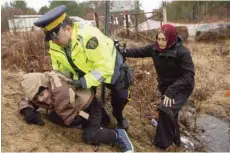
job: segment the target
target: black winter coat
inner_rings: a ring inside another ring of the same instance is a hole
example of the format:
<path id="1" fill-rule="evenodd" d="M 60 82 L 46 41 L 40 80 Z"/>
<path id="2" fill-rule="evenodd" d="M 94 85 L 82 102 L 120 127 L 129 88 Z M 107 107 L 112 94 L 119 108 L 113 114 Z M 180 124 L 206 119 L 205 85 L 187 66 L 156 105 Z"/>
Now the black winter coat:
<path id="1" fill-rule="evenodd" d="M 182 41 L 178 36 L 177 41 L 177 43 L 170 49 L 169 49 L 165 52 L 159 52 L 155 49 L 154 45 L 149 45 L 140 48 L 126 49 L 126 51 L 123 55 L 126 57 L 133 57 L 137 58 L 152 57 L 157 74 L 158 78 L 157 77 L 158 83 L 158 88 L 162 94 L 174 99 L 176 95 L 176 94 L 181 93 L 187 97 L 192 93 L 194 86 L 194 77 L 195 75 L 194 70 L 194 66 L 191 55 L 189 50 L 182 45 Z"/>

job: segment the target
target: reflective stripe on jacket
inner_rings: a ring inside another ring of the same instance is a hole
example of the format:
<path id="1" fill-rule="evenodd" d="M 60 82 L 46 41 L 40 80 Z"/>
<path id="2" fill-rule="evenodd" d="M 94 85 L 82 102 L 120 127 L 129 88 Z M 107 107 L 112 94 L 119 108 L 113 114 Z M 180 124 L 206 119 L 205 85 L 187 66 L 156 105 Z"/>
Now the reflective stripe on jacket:
<path id="1" fill-rule="evenodd" d="M 57 70 L 68 76 L 73 75 L 73 79 L 80 79 L 84 88 L 89 88 L 93 86 L 98 86 L 101 82 L 110 83 L 114 84 L 116 80 L 120 74 L 118 70 L 122 62 L 116 62 L 116 56 L 117 52 L 114 46 L 114 42 L 110 38 L 106 36 L 98 29 L 94 27 L 87 25 L 83 25 L 76 23 L 74 23 L 71 40 L 71 58 L 73 62 L 79 69 L 85 73 L 85 75 L 79 77 L 79 73 L 74 70 L 69 63 L 64 49 L 51 41 L 50 42 L 50 50 L 49 52 L 51 56 L 52 64 L 54 70 Z"/>

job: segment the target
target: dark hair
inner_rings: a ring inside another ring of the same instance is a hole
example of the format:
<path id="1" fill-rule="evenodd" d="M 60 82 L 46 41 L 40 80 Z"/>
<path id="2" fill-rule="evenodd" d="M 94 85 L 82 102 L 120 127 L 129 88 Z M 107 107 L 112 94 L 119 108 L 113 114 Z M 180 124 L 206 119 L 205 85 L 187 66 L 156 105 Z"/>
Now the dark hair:
<path id="1" fill-rule="evenodd" d="M 73 26 L 73 22 L 70 18 L 69 16 L 66 16 L 62 23 L 60 24 L 52 30 L 44 33 L 46 34 L 45 40 L 47 41 L 52 40 L 53 35 L 57 34 L 60 28 L 64 28 L 65 30 L 66 26 L 67 25 L 68 25 L 72 27 Z"/>
<path id="2" fill-rule="evenodd" d="M 40 86 L 38 91 L 35 96 L 36 97 L 40 94 L 46 89 L 48 88 L 46 87 Z"/>
<path id="3" fill-rule="evenodd" d="M 64 27 L 66 25 L 73 26 L 73 20 L 68 16 L 67 15 L 63 22 Z"/>

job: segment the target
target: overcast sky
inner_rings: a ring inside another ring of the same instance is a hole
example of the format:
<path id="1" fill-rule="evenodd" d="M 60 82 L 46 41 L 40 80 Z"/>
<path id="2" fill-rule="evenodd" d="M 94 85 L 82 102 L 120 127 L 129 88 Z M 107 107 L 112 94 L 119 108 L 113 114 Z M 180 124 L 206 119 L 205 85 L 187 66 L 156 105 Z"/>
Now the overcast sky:
<path id="1" fill-rule="evenodd" d="M 142 7 L 143 10 L 144 8 L 145 12 L 153 11 L 151 10 L 156 9 L 160 7 L 162 0 L 140 0 Z M 27 4 L 27 6 L 33 8 L 37 11 L 39 11 L 39 10 L 42 6 L 47 5 L 48 7 L 49 3 L 49 0 L 25 0 Z M 1 3 L 4 4 L 6 2 L 13 1 L 11 0 L 1 0 Z M 82 1 L 84 0 L 79 0 Z"/>

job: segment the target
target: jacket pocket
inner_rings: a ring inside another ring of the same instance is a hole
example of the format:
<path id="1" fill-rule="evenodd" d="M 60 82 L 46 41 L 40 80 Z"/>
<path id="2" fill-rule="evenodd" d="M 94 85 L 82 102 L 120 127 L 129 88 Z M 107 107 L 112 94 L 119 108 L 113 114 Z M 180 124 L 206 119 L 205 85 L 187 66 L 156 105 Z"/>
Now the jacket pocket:
<path id="1" fill-rule="evenodd" d="M 116 89 L 119 90 L 123 89 L 128 88 L 133 84 L 133 72 L 132 68 L 127 65 L 128 64 L 123 64 L 120 68 L 120 75 L 117 81 L 116 82 Z"/>

